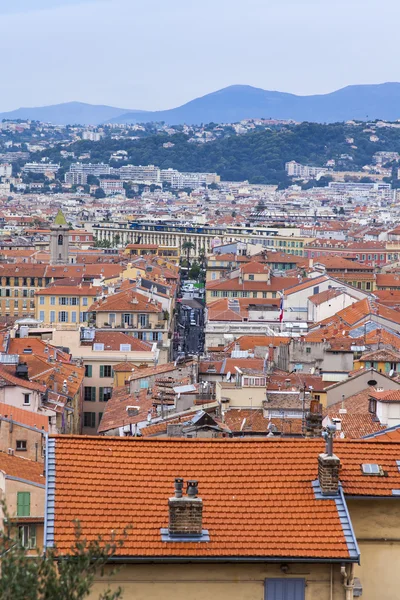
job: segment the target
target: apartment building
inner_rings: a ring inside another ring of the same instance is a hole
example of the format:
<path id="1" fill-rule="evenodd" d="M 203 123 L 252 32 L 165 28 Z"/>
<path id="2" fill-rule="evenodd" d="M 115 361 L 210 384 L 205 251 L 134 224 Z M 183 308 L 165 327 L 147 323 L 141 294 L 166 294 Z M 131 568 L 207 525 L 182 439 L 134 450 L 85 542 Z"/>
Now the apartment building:
<path id="1" fill-rule="evenodd" d="M 86 175 L 92 175 L 97 177 L 101 175 L 109 175 L 111 171 L 110 165 L 102 163 L 94 163 L 96 164 L 88 163 L 81 163 L 77 162 L 70 165 L 70 173 L 82 173 Z"/>
<path id="2" fill-rule="evenodd" d="M 98 295 L 100 288 L 91 286 L 91 284 L 82 283 L 78 285 L 55 285 L 39 290 L 35 293 L 36 299 L 35 318 L 45 324 L 52 325 L 76 325 L 85 323 L 87 320 L 87 312 L 94 299 Z"/>
<path id="3" fill-rule="evenodd" d="M 285 168 L 286 172 L 289 177 L 309 179 L 310 178 L 315 178 L 319 176 L 325 175 L 329 169 L 325 167 L 316 167 L 298 164 L 296 161 L 290 161 L 285 164 Z"/>
<path id="4" fill-rule="evenodd" d="M 169 346 L 168 329 L 168 316 L 163 309 L 161 303 L 136 291 L 135 289 L 130 288 L 95 301 L 88 309 L 88 320 L 95 325 L 96 329 L 105 330 L 109 328 L 125 332 L 143 341 L 156 342 L 161 346 Z"/>
<path id="5" fill-rule="evenodd" d="M 122 180 L 118 180 L 102 179 L 100 182 L 100 186 L 103 190 L 107 196 L 117 194 L 125 195 L 125 191 Z"/>
<path id="6" fill-rule="evenodd" d="M 51 173 L 54 175 L 60 168 L 60 164 L 56 163 L 49 163 L 45 162 L 41 163 L 34 162 L 30 163 L 26 163 L 21 169 L 23 173 L 31 173 L 42 174 Z"/>
<path id="7" fill-rule="evenodd" d="M 81 432 L 85 434 L 95 434 L 101 420 L 106 404 L 111 396 L 114 385 L 114 368 L 118 371 L 118 367 L 122 362 L 130 365 L 123 382 L 140 366 L 142 368 L 155 366 L 159 358 L 159 350 L 156 343 L 142 341 L 127 333 L 115 331 L 110 329 L 99 331 L 91 327 L 83 327 L 74 331 L 53 330 L 52 344 L 67 346 L 72 355 L 82 364 L 84 369 L 82 406 L 81 411 Z"/>

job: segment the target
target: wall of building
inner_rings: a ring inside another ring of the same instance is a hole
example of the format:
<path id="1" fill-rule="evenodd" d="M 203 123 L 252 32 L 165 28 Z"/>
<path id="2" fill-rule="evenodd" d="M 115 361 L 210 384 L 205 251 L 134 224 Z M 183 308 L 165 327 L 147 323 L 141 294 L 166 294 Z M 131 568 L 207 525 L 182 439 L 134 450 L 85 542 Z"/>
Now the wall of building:
<path id="1" fill-rule="evenodd" d="M 350 378 L 340 383 L 340 385 L 329 387 L 331 388 L 326 389 L 327 397 L 327 407 L 341 400 L 343 394 L 345 399 L 366 389 L 369 381 L 377 381 L 377 387 L 382 387 L 385 391 L 389 390 L 400 389 L 399 383 L 375 371 L 369 371 L 364 372 L 356 377 Z"/>
<path id="2" fill-rule="evenodd" d="M 32 428 L 24 427 L 13 422 L 12 425 L 10 422 L 3 420 L 0 416 L 0 452 L 7 452 L 11 447 L 14 451 L 15 456 L 31 460 L 37 460 L 41 462 L 44 460 L 43 451 L 45 444 L 45 434 Z M 17 441 L 26 441 L 26 450 L 17 450 Z"/>
<path id="3" fill-rule="evenodd" d="M 400 562 L 400 499 L 376 500 L 348 500 L 347 503 L 354 530 L 359 544 L 361 557 L 361 565 L 355 567 L 355 576 L 360 578 L 363 589 L 362 600 L 377 600 L 381 598 L 388 600 L 397 600 L 399 596 L 399 577 L 398 566 Z"/>
<path id="4" fill-rule="evenodd" d="M 208 598 L 218 598 L 218 600 L 264 600 L 265 579 L 269 577 L 273 578 L 292 577 L 306 579 L 306 600 L 344 600 L 344 593 L 340 576 L 340 565 L 336 564 L 332 566 L 323 564 L 304 564 L 296 563 L 290 565 L 288 575 L 284 575 L 280 568 L 280 564 L 230 564 L 223 563 L 219 564 L 182 564 L 124 565 L 115 576 L 102 583 L 95 583 L 89 599 L 98 598 L 100 592 L 104 590 L 109 580 L 113 588 L 119 585 L 124 589 L 123 597 L 138 600 L 200 600 Z M 331 591 L 331 572 L 332 574 L 332 594 Z"/>
<path id="5" fill-rule="evenodd" d="M 233 384 L 225 382 L 221 383 L 216 381 L 216 387 L 215 392 L 217 401 L 222 403 L 222 407 L 226 409 L 231 408 L 262 408 L 263 402 L 266 398 L 266 390 L 265 386 L 255 387 L 248 386 L 244 387 L 237 387 Z M 229 402 L 223 401 L 223 399 L 229 399 Z"/>

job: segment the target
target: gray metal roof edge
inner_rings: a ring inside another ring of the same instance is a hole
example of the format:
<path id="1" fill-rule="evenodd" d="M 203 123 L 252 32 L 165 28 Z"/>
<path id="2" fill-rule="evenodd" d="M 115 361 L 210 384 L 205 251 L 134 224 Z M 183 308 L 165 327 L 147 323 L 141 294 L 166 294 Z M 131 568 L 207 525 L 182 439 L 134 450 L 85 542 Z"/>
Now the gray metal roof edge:
<path id="1" fill-rule="evenodd" d="M 46 476 L 45 508 L 44 523 L 44 549 L 49 548 L 54 546 L 54 532 L 55 510 L 55 453 L 56 439 L 47 437 L 45 462 Z"/>
<path id="2" fill-rule="evenodd" d="M 37 487 L 45 489 L 45 484 L 41 484 L 33 481 L 18 477 L 6 474 L 5 479 L 19 482 L 31 485 Z"/>
<path id="3" fill-rule="evenodd" d="M 359 564 L 360 558 L 360 552 L 355 534 L 348 509 L 343 490 L 341 483 L 339 483 L 339 497 L 335 501 L 338 509 L 339 517 L 341 521 L 344 534 L 347 544 L 350 556 L 356 559 Z"/>
<path id="4" fill-rule="evenodd" d="M 11 418 L 0 415 L 0 421 L 2 421 L 14 424 L 30 430 L 44 435 L 48 435 L 48 432 L 42 429 L 40 429 L 36 427 L 21 423 Z"/>
<path id="5" fill-rule="evenodd" d="M 376 432 L 368 434 L 362 437 L 361 439 L 369 439 L 378 437 L 387 433 L 395 430 L 400 429 L 400 424 L 399 424 Z"/>
<path id="6" fill-rule="evenodd" d="M 115 556 L 110 558 L 108 562 L 121 563 L 152 563 L 156 562 L 169 563 L 189 563 L 193 562 L 200 563 L 214 563 L 218 562 L 231 563 L 320 563 L 329 564 L 333 563 L 338 564 L 358 562 L 358 559 L 349 557 L 337 558 L 326 557 L 318 558 L 313 557 L 269 556 L 211 556 L 207 557 L 189 556 L 170 556 Z"/>
<path id="7" fill-rule="evenodd" d="M 335 494 L 327 495 L 323 495 L 318 480 L 312 481 L 312 486 L 316 500 L 334 500 L 337 508 L 338 514 L 350 557 L 356 562 L 359 562 L 360 557 L 360 553 L 355 535 L 348 510 L 342 486 L 339 482 L 338 492 Z"/>

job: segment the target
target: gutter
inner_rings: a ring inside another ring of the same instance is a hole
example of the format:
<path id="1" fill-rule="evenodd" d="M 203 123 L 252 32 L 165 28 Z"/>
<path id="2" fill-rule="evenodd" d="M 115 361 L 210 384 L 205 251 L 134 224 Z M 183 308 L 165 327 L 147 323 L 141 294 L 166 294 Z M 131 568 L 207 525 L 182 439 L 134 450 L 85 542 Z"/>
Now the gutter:
<path id="1" fill-rule="evenodd" d="M 109 562 L 113 562 L 117 564 L 134 563 L 222 563 L 299 563 L 332 563 L 336 564 L 351 563 L 349 564 L 358 563 L 358 558 L 336 558 L 332 559 L 328 558 L 296 557 L 274 557 L 264 556 L 256 557 L 246 556 L 234 557 L 230 556 L 212 557 L 198 557 L 176 556 L 135 557 L 129 556 L 114 556 L 109 559 Z"/>

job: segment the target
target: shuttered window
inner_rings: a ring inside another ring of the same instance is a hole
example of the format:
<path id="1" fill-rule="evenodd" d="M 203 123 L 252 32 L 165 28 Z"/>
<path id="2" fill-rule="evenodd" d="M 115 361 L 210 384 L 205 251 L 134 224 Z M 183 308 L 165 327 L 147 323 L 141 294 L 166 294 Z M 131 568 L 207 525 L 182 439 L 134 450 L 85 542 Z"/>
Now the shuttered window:
<path id="1" fill-rule="evenodd" d="M 17 516 L 25 517 L 26 516 L 30 516 L 30 492 L 17 492 Z"/>
<path id="2" fill-rule="evenodd" d="M 298 578 L 271 578 L 265 580 L 265 600 L 305 600 L 305 580 Z"/>

